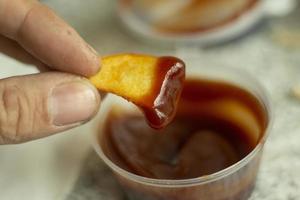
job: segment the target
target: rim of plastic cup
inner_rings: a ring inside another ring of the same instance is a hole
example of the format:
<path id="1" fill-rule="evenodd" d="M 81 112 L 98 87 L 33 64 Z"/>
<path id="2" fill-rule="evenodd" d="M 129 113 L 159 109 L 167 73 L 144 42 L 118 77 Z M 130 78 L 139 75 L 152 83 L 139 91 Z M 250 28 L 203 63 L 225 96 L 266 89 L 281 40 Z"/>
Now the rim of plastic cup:
<path id="1" fill-rule="evenodd" d="M 255 95 L 265 109 L 268 119 L 268 123 L 265 131 L 259 142 L 253 150 L 249 154 L 239 161 L 232 165 L 224 169 L 212 174 L 188 179 L 159 179 L 144 177 L 130 172 L 123 169 L 115 164 L 105 155 L 100 146 L 98 141 L 98 137 L 99 125 L 93 135 L 92 140 L 92 144 L 95 150 L 102 160 L 115 172 L 119 175 L 128 179 L 132 181 L 147 185 L 159 187 L 169 187 L 167 188 L 183 187 L 206 184 L 223 178 L 234 173 L 249 163 L 255 156 L 259 151 L 261 151 L 270 132 L 272 128 L 273 122 L 273 118 L 272 103 L 268 94 L 265 88 L 260 84 L 258 80 L 248 73 L 239 69 L 231 67 L 219 67 L 215 66 L 214 68 L 220 68 L 227 71 L 228 70 L 240 75 L 250 81 L 252 86 L 253 84 L 257 91 L 258 92 L 253 92 L 246 88 L 245 89 Z M 212 80 L 222 80 L 215 78 L 207 79 Z M 227 80 L 228 83 L 232 83 L 233 81 Z M 101 120 L 106 121 L 106 116 Z M 196 76 L 197 79 L 202 77 Z M 194 76 L 188 76 L 192 78 Z"/>

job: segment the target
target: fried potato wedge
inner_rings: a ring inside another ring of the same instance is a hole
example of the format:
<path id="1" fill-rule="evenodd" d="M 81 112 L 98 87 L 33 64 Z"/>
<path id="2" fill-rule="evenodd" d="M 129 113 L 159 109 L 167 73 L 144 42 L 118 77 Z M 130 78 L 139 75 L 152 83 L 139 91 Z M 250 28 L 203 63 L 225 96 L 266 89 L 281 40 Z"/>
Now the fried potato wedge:
<path id="1" fill-rule="evenodd" d="M 117 55 L 113 55 L 102 58 L 102 65 L 100 71 L 94 76 L 89 79 L 99 90 L 115 94 L 124 98 L 140 107 L 144 113 L 150 125 L 154 128 L 161 128 L 167 125 L 174 117 L 176 112 L 177 106 L 183 87 L 183 83 L 185 76 L 185 64 L 180 59 L 173 57 L 158 57 L 145 55 L 131 54 L 121 54 Z"/>

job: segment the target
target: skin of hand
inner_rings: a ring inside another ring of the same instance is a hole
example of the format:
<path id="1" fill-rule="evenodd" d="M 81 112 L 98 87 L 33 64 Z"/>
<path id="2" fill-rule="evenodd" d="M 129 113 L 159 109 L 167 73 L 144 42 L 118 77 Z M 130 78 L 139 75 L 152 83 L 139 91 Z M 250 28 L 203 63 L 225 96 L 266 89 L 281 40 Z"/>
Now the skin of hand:
<path id="1" fill-rule="evenodd" d="M 60 18 L 50 9 L 36 0 L 0 0 L 0 51 L 23 62 L 33 64 L 47 71 L 42 73 L 30 75 L 11 77 L 0 80 L 0 144 L 12 144 L 25 142 L 31 140 L 48 136 L 77 126 L 91 119 L 96 113 L 100 104 L 100 96 L 98 91 L 89 82 L 86 78 L 94 74 L 99 70 L 100 63 L 97 53 L 80 37 L 78 33 Z"/>

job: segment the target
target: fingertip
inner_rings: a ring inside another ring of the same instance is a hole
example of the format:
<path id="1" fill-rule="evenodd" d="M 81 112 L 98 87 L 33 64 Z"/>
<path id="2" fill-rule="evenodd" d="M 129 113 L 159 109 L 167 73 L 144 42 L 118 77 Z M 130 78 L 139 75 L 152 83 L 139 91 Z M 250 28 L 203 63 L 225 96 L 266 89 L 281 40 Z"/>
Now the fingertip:
<path id="1" fill-rule="evenodd" d="M 100 64 L 99 63 L 98 53 L 89 45 L 83 39 L 75 30 L 59 17 L 48 7 L 42 4 L 38 4 L 31 8 L 23 22 L 18 32 L 17 40 L 26 50 L 49 66 L 50 68 L 87 77 L 94 75 L 99 69 Z"/>
<path id="2" fill-rule="evenodd" d="M 102 95 L 98 90 L 87 78 L 83 78 L 84 82 L 88 85 L 93 92 L 95 96 L 96 100 L 96 112 L 94 113 L 95 115 L 98 111 L 101 104 L 102 96 Z"/>
<path id="3" fill-rule="evenodd" d="M 90 52 L 89 53 L 89 65 L 85 67 L 85 71 L 83 73 L 84 76 L 89 77 L 93 76 L 94 75 L 100 70 L 101 64 L 101 58 L 98 54 L 91 46 L 87 44 L 87 46 Z"/>

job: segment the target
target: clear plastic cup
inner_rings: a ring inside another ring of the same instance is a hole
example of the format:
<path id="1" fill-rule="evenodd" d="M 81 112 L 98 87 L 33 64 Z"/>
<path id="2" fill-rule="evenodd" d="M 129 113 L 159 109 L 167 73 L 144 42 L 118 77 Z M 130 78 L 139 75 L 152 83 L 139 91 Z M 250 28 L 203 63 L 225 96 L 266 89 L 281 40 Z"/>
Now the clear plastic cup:
<path id="1" fill-rule="evenodd" d="M 123 169 L 118 166 L 104 154 L 99 142 L 103 133 L 103 129 L 106 119 L 107 114 L 112 106 L 116 105 L 124 107 L 127 110 L 135 110 L 129 103 L 112 96 L 109 96 L 99 114 L 101 121 L 95 120 L 97 129 L 93 135 L 93 144 L 94 148 L 100 157 L 112 170 L 130 200 L 220 200 L 241 200 L 248 199 L 255 185 L 256 177 L 258 172 L 263 151 L 263 148 L 272 124 L 272 115 L 271 104 L 264 88 L 259 84 L 257 80 L 246 73 L 240 70 L 233 68 L 212 66 L 204 68 L 199 67 L 199 60 L 192 59 L 187 61 L 187 78 L 191 77 L 196 78 L 201 78 L 224 81 L 234 84 L 245 89 L 256 96 L 265 110 L 267 118 L 267 128 L 258 139 L 256 147 L 243 159 L 231 166 L 215 173 L 197 178 L 177 180 L 154 179 L 140 176 L 132 173 Z"/>
<path id="2" fill-rule="evenodd" d="M 269 0 L 236 0 L 216 1 L 198 0 L 199 3 L 204 5 L 199 7 L 188 5 L 198 1 L 178 0 L 119 0 L 117 12 L 121 21 L 132 34 L 138 38 L 150 43 L 156 42 L 156 44 L 167 44 L 184 45 L 188 44 L 204 46 L 217 44 L 228 41 L 241 36 L 250 31 L 265 18 L 271 18 L 279 16 L 283 16 L 289 13 L 294 9 L 296 0 L 283 0 L 279 1 Z M 176 29 L 191 24 L 191 31 L 176 31 Z M 171 22 L 174 22 L 172 30 L 165 31 L 163 27 Z M 193 7 L 193 11 L 185 11 L 188 6 Z M 173 18 L 178 19 L 178 27 Z M 197 7 L 199 11 L 195 10 Z M 181 13 L 182 10 L 186 12 Z"/>

